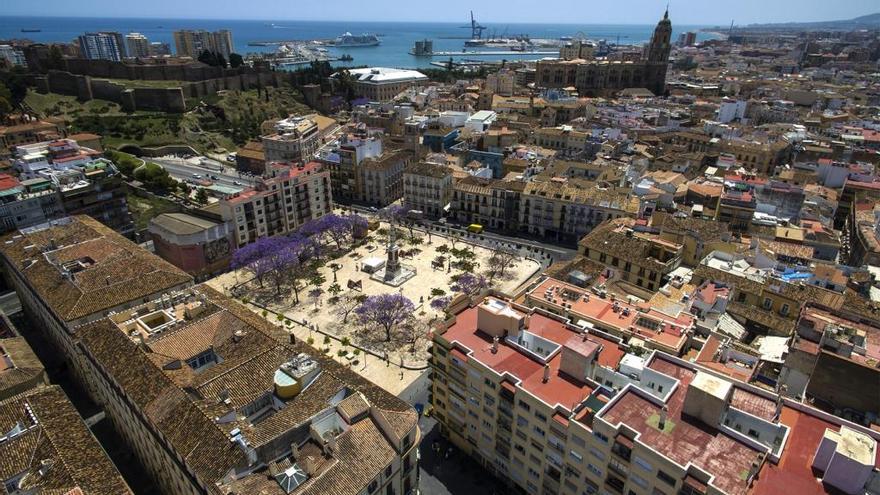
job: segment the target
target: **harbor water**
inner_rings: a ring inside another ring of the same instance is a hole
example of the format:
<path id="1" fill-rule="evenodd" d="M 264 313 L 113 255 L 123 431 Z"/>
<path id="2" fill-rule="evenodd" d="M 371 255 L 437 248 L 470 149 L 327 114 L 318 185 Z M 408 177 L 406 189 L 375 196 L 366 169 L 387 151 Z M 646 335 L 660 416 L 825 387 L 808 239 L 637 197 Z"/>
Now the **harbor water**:
<path id="1" fill-rule="evenodd" d="M 347 32 L 357 35 L 367 33 L 379 35 L 382 44 L 373 47 L 329 48 L 329 54 L 335 58 L 347 53 L 354 59 L 350 62 L 334 62 L 334 65 L 377 66 L 408 68 L 430 67 L 431 58 L 420 58 L 409 54 L 416 40 L 433 39 L 435 51 L 461 52 L 471 30 L 460 28 L 467 23 L 362 22 L 346 21 L 214 20 L 139 18 L 96 18 L 22 17 L 0 16 L 0 40 L 27 39 L 37 42 L 71 42 L 79 35 L 88 31 L 140 32 L 150 40 L 169 43 L 174 51 L 172 32 L 181 29 L 231 30 L 236 51 L 242 54 L 274 51 L 276 46 L 251 46 L 250 43 L 321 39 L 333 39 Z M 588 39 L 624 44 L 642 44 L 650 39 L 655 25 L 566 24 L 516 24 L 481 22 L 488 27 L 484 37 L 494 33 L 499 37 L 510 37 L 526 34 L 532 38 L 558 39 L 564 36 L 586 35 Z M 673 41 L 683 31 L 697 31 L 699 40 L 711 39 L 714 35 L 698 31 L 704 26 L 677 26 L 673 23 Z M 484 59 L 530 60 L 542 57 L 525 53 L 512 52 L 504 57 L 480 57 Z M 40 32 L 21 32 L 23 28 Z M 469 58 L 466 54 L 453 59 Z"/>

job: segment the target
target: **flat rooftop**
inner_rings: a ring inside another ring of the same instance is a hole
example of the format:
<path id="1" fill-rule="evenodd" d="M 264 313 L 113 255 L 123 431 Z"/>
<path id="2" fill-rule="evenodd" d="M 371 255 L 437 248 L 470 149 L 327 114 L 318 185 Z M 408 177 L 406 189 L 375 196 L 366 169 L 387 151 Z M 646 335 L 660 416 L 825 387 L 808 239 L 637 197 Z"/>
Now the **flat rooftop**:
<path id="1" fill-rule="evenodd" d="M 688 338 L 686 330 L 694 325 L 694 316 L 683 312 L 676 315 L 669 315 L 645 304 L 638 306 L 627 303 L 620 299 L 613 300 L 598 296 L 585 289 L 551 278 L 547 278 L 526 294 L 528 303 L 551 307 L 558 311 L 566 310 L 578 317 L 571 317 L 574 323 L 579 318 L 601 327 L 609 327 L 622 334 L 657 343 L 668 349 L 681 350 Z M 640 324 L 646 322 L 642 318 L 658 323 L 665 324 L 662 331 L 647 327 Z"/>
<path id="2" fill-rule="evenodd" d="M 501 340 L 496 353 L 491 351 L 493 337 L 477 328 L 478 305 L 464 310 L 456 315 L 456 321 L 442 335 L 448 342 L 455 342 L 467 349 L 466 356 L 468 360 L 474 359 L 500 374 L 509 373 L 520 380 L 520 387 L 553 407 L 558 404 L 570 409 L 573 403 L 580 403 L 594 391 L 593 387 L 560 371 L 561 352 L 554 355 L 547 363 L 550 368 L 550 380 L 543 382 L 543 363 Z M 573 337 L 578 337 L 580 334 L 566 327 L 562 322 L 537 313 L 531 313 L 526 331 L 560 345 L 564 345 Z M 590 334 L 587 338 L 589 342 L 602 346 L 599 356 L 599 363 L 615 369 L 624 353 L 615 342 Z"/>
<path id="3" fill-rule="evenodd" d="M 756 479 L 750 492 L 751 495 L 775 495 L 783 493 L 791 493 L 801 495 L 839 495 L 840 491 L 824 484 L 817 478 L 820 474 L 811 469 L 814 455 L 826 430 L 840 431 L 841 425 L 824 420 L 816 414 L 811 414 L 809 410 L 801 410 L 784 406 L 779 421 L 790 428 L 789 437 L 778 464 L 766 463 Z M 876 456 L 874 463 L 875 468 L 880 469 L 880 456 Z"/>
<path id="4" fill-rule="evenodd" d="M 608 409 L 602 412 L 601 418 L 613 425 L 622 423 L 639 432 L 638 440 L 683 466 L 692 463 L 715 476 L 714 485 L 732 495 L 746 494 L 748 490 L 746 480 L 751 464 L 756 458 L 759 451 L 693 418 L 686 416 L 682 412 L 687 389 L 696 376 L 696 372 L 665 359 L 656 354 L 647 367 L 679 380 L 680 384 L 666 402 L 668 413 L 667 427 L 661 432 L 656 425 L 662 408 L 631 389 L 622 393 Z"/>

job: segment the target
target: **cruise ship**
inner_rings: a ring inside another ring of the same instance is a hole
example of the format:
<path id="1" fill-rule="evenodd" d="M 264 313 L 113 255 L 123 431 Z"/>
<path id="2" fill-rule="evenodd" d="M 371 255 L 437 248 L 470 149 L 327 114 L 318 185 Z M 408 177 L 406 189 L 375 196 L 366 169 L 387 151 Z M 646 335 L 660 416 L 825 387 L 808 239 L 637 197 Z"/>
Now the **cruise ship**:
<path id="1" fill-rule="evenodd" d="M 379 38 L 375 35 L 371 34 L 353 35 L 349 32 L 347 32 L 335 39 L 334 46 L 339 47 L 365 47 L 376 46 L 380 44 Z"/>

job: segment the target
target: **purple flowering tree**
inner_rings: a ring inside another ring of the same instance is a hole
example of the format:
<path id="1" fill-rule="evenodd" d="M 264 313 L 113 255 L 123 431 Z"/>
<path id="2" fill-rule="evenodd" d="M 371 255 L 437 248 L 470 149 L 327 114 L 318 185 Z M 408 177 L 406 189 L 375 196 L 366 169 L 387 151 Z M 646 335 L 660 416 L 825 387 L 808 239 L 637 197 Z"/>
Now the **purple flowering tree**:
<path id="1" fill-rule="evenodd" d="M 282 243 L 276 238 L 260 238 L 254 242 L 241 247 L 234 252 L 232 257 L 231 266 L 234 269 L 241 269 L 252 274 L 262 288 L 265 277 L 269 274 L 272 269 L 269 259 L 271 255 L 281 247 Z"/>
<path id="2" fill-rule="evenodd" d="M 476 294 L 488 287 L 488 283 L 484 276 L 471 273 L 462 273 L 451 287 L 453 291 L 462 293 L 471 296 Z"/>
<path id="3" fill-rule="evenodd" d="M 451 296 L 444 296 L 435 299 L 431 301 L 430 306 L 434 309 L 441 311 L 445 311 L 450 302 L 451 302 L 452 298 Z"/>
<path id="4" fill-rule="evenodd" d="M 342 245 L 351 235 L 351 226 L 349 221 L 346 217 L 334 214 L 330 214 L 320 218 L 323 222 L 324 230 L 326 234 L 336 245 L 337 249 L 342 249 Z"/>
<path id="5" fill-rule="evenodd" d="M 391 341 L 392 333 L 397 327 L 411 317 L 415 309 L 413 302 L 399 293 L 370 296 L 359 306 L 353 311 L 360 323 L 366 326 L 376 326 L 383 329 L 386 343 Z"/>
<path id="6" fill-rule="evenodd" d="M 353 215 L 349 215 L 345 217 L 347 219 L 350 231 L 350 235 L 354 238 L 360 238 L 365 236 L 368 230 L 369 226 L 367 219 L 359 215 L 355 214 Z"/>

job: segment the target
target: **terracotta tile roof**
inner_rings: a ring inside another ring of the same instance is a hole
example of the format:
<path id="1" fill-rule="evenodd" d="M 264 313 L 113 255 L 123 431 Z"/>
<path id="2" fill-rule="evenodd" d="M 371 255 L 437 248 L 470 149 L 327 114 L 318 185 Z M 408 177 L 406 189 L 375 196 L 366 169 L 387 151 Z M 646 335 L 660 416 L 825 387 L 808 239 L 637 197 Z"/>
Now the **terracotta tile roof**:
<path id="1" fill-rule="evenodd" d="M 396 433 L 403 436 L 417 426 L 418 416 L 409 404 L 390 394 L 328 357 L 302 343 L 290 343 L 286 333 L 251 311 L 207 286 L 190 289 L 204 296 L 203 311 L 188 322 L 140 345 L 108 318 L 78 328 L 76 334 L 85 352 L 91 355 L 168 442 L 202 483 L 210 486 L 222 481 L 231 469 L 248 465 L 246 454 L 230 439 L 229 432 L 238 427 L 251 446 L 259 451 L 275 449 L 270 444 L 281 442 L 289 445 L 291 436 L 317 414 L 327 409 L 340 393 L 357 397 L 380 410 Z M 339 449 L 322 473 L 302 488 L 305 493 L 340 494 L 357 493 L 386 466 L 394 450 L 370 419 L 361 419 L 338 439 Z M 273 392 L 275 370 L 300 353 L 306 353 L 319 364 L 321 371 L 310 385 L 275 412 L 252 424 L 240 415 L 241 408 Z M 261 474 L 253 474 L 227 484 L 226 488 L 243 489 L 245 493 L 282 494 L 277 483 Z M 204 369 L 194 370 L 186 364 L 173 366 L 175 360 L 188 358 L 211 348 L 220 360 Z M 229 423 L 214 420 L 233 411 L 237 414 Z M 346 405 L 353 405 L 355 399 L 347 400 Z"/>
<path id="2" fill-rule="evenodd" d="M 23 275 L 41 298 L 64 321 L 76 320 L 147 296 L 192 283 L 192 277 L 162 259 L 140 248 L 135 244 L 99 222 L 87 216 L 75 216 L 52 222 L 51 228 L 26 229 L 8 234 L 0 240 L 0 252 L 5 262 Z M 67 279 L 63 274 L 63 264 L 84 260 L 83 264 L 71 271 L 77 270 Z"/>
<path id="3" fill-rule="evenodd" d="M 7 480 L 25 472 L 20 486 L 35 493 L 59 494 L 72 492 L 78 488 L 82 494 L 131 494 L 129 488 L 100 445 L 82 421 L 76 410 L 58 386 L 39 387 L 0 403 L 0 430 L 7 433 L 17 425 L 26 430 L 17 436 L 0 444 L 0 478 Z M 31 418 L 28 407 L 36 421 Z"/>

